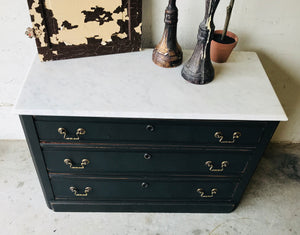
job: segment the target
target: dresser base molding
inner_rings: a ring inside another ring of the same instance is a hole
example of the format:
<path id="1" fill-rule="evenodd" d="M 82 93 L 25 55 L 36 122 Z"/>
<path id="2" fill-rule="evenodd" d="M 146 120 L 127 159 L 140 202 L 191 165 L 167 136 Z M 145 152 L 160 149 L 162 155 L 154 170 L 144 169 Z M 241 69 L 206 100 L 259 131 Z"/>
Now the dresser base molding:
<path id="1" fill-rule="evenodd" d="M 211 203 L 205 202 L 190 203 L 186 202 L 182 203 L 162 202 L 140 202 L 142 203 L 134 202 L 102 202 L 96 201 L 82 202 L 60 201 L 51 201 L 50 204 L 53 210 L 57 212 L 138 212 L 145 213 L 143 212 L 156 213 L 154 212 L 161 213 L 229 213 L 233 211 L 238 205 L 230 202 L 215 202 Z"/>

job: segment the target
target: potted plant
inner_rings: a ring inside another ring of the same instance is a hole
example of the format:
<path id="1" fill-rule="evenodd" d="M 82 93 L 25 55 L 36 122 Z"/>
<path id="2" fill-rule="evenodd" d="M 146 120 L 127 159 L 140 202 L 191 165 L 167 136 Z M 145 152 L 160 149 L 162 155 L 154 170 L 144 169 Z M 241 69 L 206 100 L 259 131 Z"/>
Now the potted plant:
<path id="1" fill-rule="evenodd" d="M 238 37 L 233 33 L 229 31 L 228 30 L 228 26 L 230 21 L 231 15 L 235 0 L 231 0 L 229 6 L 228 4 L 226 18 L 223 30 L 217 30 L 214 32 L 214 36 L 212 41 L 211 44 L 211 52 L 210 50 L 211 56 L 211 60 L 218 63 L 222 63 L 226 62 L 232 51 L 234 49 L 238 42 Z"/>

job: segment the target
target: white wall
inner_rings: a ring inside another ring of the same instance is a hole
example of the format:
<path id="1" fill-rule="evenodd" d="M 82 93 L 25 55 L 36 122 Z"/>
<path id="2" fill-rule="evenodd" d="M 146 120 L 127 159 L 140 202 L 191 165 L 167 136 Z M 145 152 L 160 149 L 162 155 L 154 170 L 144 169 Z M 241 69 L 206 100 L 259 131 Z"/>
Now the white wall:
<path id="1" fill-rule="evenodd" d="M 30 64 L 33 56 L 36 52 L 34 41 L 27 38 L 24 33 L 27 27 L 32 25 L 31 24 L 26 0 L 18 1 L 10 1 L 0 0 L 0 25 L 1 29 L 0 46 L 0 119 L 0 139 L 16 139 L 23 138 L 23 133 L 21 129 L 20 121 L 16 115 L 12 114 L 12 109 Z"/>
<path id="2" fill-rule="evenodd" d="M 257 52 L 280 100 L 289 118 L 289 122 L 281 123 L 272 141 L 300 142 L 300 109 L 298 109 L 300 102 L 300 48 L 299 41 L 300 35 L 296 25 L 300 20 L 299 8 L 300 4 L 297 0 L 286 1 L 282 0 L 262 0 L 241 1 L 237 0 L 235 4 L 229 29 L 237 34 L 240 39 L 237 50 L 247 50 Z M 24 32 L 27 26 L 31 26 L 26 0 L 18 1 L 8 1 L 0 0 L 1 5 L 0 14 L 0 23 L 2 30 L 0 41 L 1 60 L 0 91 L 0 139 L 14 139 L 23 138 L 18 118 L 11 111 L 35 50 L 34 41 L 25 37 Z M 192 49 L 196 42 L 198 27 L 204 13 L 204 0 L 199 1 L 191 0 L 178 0 L 179 15 L 178 32 L 178 41 L 184 49 Z M 143 7 L 143 30 L 144 36 L 143 43 L 144 47 L 154 46 L 160 39 L 164 26 L 163 22 L 164 12 L 168 0 L 143 0 Z M 215 18 L 216 29 L 222 28 L 225 17 L 226 6 L 230 0 L 221 0 Z"/>

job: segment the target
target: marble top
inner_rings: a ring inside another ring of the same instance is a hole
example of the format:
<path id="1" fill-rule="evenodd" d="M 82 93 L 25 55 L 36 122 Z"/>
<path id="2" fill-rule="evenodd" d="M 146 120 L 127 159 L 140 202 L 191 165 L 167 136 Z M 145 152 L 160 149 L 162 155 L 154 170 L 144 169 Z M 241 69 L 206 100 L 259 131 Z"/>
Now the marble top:
<path id="1" fill-rule="evenodd" d="M 36 57 L 21 91 L 15 109 L 16 113 L 24 115 L 45 115 L 68 116 L 144 118 L 179 119 L 237 120 L 264 120 L 285 121 L 287 118 L 256 53 L 250 52 L 234 52 L 227 63 L 221 64 L 214 64 L 216 74 L 214 81 L 206 85 L 194 85 L 184 80 L 181 76 L 182 66 L 170 69 L 160 68 L 152 63 L 152 49 L 146 49 L 140 52 L 83 58 L 48 62 L 42 62 Z M 185 62 L 190 56 L 193 51 L 184 51 Z"/>

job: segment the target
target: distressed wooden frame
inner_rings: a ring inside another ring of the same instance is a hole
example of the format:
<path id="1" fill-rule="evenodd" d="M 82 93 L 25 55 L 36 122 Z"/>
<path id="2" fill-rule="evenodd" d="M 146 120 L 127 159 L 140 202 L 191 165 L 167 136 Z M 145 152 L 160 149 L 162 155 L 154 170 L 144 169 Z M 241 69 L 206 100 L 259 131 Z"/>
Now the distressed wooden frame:
<path id="1" fill-rule="evenodd" d="M 61 26 L 54 17 L 52 10 L 45 7 L 45 0 L 27 0 L 30 12 L 34 35 L 36 39 L 36 43 L 39 56 L 42 61 L 56 60 L 73 58 L 91 56 L 110 54 L 137 51 L 141 49 L 141 38 L 142 16 L 142 0 L 122 0 L 122 6 L 123 12 L 119 9 L 116 9 L 113 13 L 118 10 L 121 13 L 127 12 L 126 16 L 129 20 L 125 19 L 121 20 L 115 20 L 120 27 L 120 33 L 127 35 L 122 38 L 111 34 L 111 41 L 103 45 L 102 39 L 92 38 L 87 38 L 87 44 L 74 45 L 70 45 L 60 42 L 58 44 L 52 43 L 50 37 L 61 31 Z M 77 27 L 70 24 L 69 30 Z M 95 10 L 95 7 L 91 6 L 91 10 Z M 111 0 L 101 0 L 104 1 L 113 1 Z M 95 21 L 99 22 L 99 18 Z"/>

